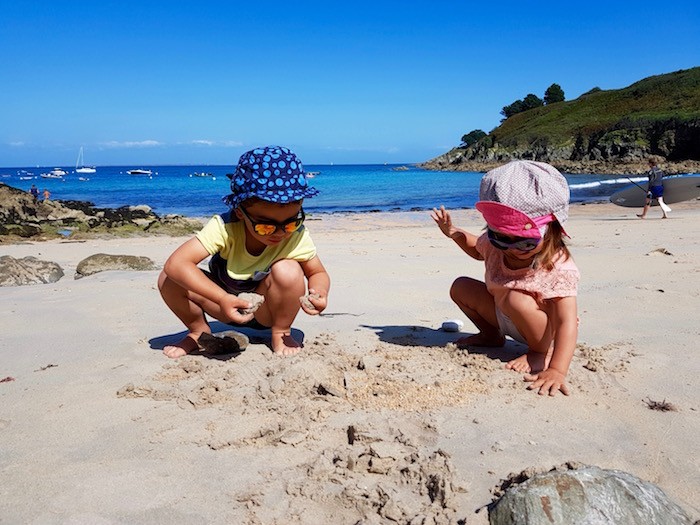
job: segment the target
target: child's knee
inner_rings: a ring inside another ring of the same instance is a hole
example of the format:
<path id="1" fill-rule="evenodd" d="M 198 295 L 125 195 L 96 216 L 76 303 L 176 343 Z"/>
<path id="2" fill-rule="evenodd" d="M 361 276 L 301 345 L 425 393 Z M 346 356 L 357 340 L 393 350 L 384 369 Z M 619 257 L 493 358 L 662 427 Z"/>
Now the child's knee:
<path id="1" fill-rule="evenodd" d="M 161 271 L 158 278 L 157 283 L 158 288 L 162 293 L 163 288 L 168 277 L 165 271 Z"/>
<path id="2" fill-rule="evenodd" d="M 292 287 L 299 284 L 303 286 L 304 273 L 302 267 L 297 261 L 289 259 L 285 259 L 275 262 L 271 268 L 270 277 L 274 284 L 285 287 Z"/>
<path id="3" fill-rule="evenodd" d="M 478 301 L 482 298 L 484 293 L 488 294 L 485 283 L 468 277 L 458 277 L 452 284 L 450 291 L 450 297 L 456 304 L 463 304 L 467 302 L 471 302 Z"/>

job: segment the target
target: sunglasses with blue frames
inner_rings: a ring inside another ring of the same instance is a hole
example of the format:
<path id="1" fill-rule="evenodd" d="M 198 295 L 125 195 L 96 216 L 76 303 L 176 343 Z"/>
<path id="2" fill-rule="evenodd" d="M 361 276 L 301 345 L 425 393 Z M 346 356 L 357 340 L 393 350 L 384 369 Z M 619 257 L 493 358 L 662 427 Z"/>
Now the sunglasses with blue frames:
<path id="1" fill-rule="evenodd" d="M 534 250 L 541 242 L 543 238 L 534 238 L 512 237 L 501 234 L 489 228 L 488 231 L 488 238 L 493 246 L 501 250 L 513 249 L 524 252 L 528 252 Z"/>

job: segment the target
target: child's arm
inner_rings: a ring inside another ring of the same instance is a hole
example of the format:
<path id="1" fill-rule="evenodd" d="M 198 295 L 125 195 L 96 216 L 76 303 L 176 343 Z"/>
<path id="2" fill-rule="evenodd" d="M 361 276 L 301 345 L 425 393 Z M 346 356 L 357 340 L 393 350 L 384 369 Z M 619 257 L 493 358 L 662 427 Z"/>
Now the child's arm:
<path id="1" fill-rule="evenodd" d="M 527 374 L 524 379 L 533 383 L 527 387 L 531 389 L 539 389 L 540 396 L 548 393 L 551 397 L 559 391 L 569 396 L 569 388 L 565 381 L 574 352 L 576 344 L 578 332 L 577 301 L 575 296 L 560 298 L 552 299 L 552 322 L 555 335 L 553 353 L 548 366 L 545 370 L 536 374 Z"/>
<path id="2" fill-rule="evenodd" d="M 484 259 L 476 249 L 476 244 L 478 237 L 466 231 L 456 227 L 452 223 L 450 214 L 443 205 L 439 210 L 434 207 L 431 216 L 438 226 L 444 235 L 450 238 L 466 253 L 475 259 L 480 260 Z"/>
<path id="3" fill-rule="evenodd" d="M 248 302 L 241 300 L 236 296 L 227 292 L 209 279 L 197 265 L 203 260 L 210 255 L 197 238 L 192 238 L 174 251 L 164 265 L 164 271 L 167 276 L 186 290 L 192 292 L 220 305 L 222 311 L 233 321 L 239 323 L 244 323 L 252 319 L 253 314 L 242 315 L 237 308 L 247 308 L 251 306 Z"/>
<path id="4" fill-rule="evenodd" d="M 308 308 L 304 301 L 301 302 L 302 308 L 307 314 L 314 315 L 320 314 L 327 306 L 327 299 L 330 287 L 330 277 L 317 254 L 308 261 L 302 262 L 301 266 L 308 281 L 309 300 L 314 307 L 313 309 Z"/>

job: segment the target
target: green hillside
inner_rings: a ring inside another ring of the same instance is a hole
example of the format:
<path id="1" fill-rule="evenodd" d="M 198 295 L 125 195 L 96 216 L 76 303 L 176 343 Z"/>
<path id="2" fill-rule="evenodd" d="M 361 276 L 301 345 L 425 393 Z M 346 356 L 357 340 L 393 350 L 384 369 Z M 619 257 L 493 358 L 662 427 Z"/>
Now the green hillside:
<path id="1" fill-rule="evenodd" d="M 647 78 L 620 90 L 602 90 L 583 95 L 574 100 L 552 104 L 514 115 L 502 123 L 491 135 L 505 146 L 515 144 L 524 145 L 538 139 L 546 139 L 553 144 L 564 144 L 578 135 L 592 135 L 615 129 L 630 129 L 668 123 L 690 122 L 700 120 L 700 67 Z"/>
<path id="2" fill-rule="evenodd" d="M 622 89 L 602 90 L 596 88 L 574 100 L 554 103 L 512 115 L 485 137 L 469 147 L 461 146 L 427 163 L 452 168 L 461 163 L 482 163 L 510 160 L 515 158 L 539 160 L 552 163 L 638 161 L 652 155 L 658 155 L 669 161 L 700 160 L 700 67 L 646 78 Z"/>

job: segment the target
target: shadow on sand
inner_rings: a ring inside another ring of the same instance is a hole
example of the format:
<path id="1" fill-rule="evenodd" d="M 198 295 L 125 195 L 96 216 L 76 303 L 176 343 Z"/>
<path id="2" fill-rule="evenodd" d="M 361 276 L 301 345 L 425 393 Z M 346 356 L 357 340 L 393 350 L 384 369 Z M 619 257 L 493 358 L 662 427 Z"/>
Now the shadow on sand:
<path id="1" fill-rule="evenodd" d="M 380 341 L 403 346 L 445 347 L 449 343 L 473 334 L 457 332 L 451 332 L 413 325 L 391 325 L 383 326 L 361 325 L 359 326 L 375 331 Z M 482 354 L 492 359 L 496 359 L 502 362 L 507 362 L 526 352 L 527 346 L 507 338 L 505 345 L 497 348 L 473 346 L 465 347 L 466 351 L 473 354 Z"/>
<path id="2" fill-rule="evenodd" d="M 265 344 L 270 348 L 270 330 L 258 330 L 250 328 L 230 325 L 217 321 L 209 322 L 213 336 L 222 332 L 235 331 L 245 335 L 249 340 L 249 344 Z M 149 339 L 148 343 L 153 350 L 162 351 L 165 346 L 174 344 L 182 340 L 189 333 L 185 330 L 175 333 L 167 334 Z M 239 356 L 245 351 L 245 347 L 241 351 L 223 354 L 212 354 L 200 351 L 190 353 L 189 355 L 200 355 L 211 359 L 224 360 L 228 360 Z M 291 333 L 293 338 L 303 344 L 305 335 L 302 331 L 292 328 Z"/>

